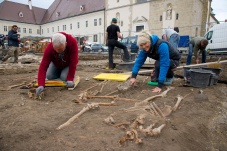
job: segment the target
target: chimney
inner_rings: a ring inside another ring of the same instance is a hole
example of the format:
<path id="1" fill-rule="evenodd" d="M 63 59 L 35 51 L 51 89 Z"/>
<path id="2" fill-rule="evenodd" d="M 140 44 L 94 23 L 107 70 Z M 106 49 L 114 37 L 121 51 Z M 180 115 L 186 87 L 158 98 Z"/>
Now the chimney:
<path id="1" fill-rule="evenodd" d="M 32 10 L 32 1 L 30 0 L 28 0 L 28 5 L 30 10 Z"/>

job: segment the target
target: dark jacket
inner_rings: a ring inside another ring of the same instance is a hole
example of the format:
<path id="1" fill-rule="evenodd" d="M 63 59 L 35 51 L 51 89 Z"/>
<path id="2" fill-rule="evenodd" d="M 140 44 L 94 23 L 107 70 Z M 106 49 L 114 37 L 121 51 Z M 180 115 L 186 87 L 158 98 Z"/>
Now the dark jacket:
<path id="1" fill-rule="evenodd" d="M 160 40 L 157 35 L 152 35 L 151 37 L 151 41 L 152 45 L 150 51 L 148 52 L 144 51 L 146 50 L 141 50 L 136 60 L 132 70 L 132 77 L 135 78 L 136 78 L 137 75 L 139 70 L 146 60 L 147 57 L 149 57 L 155 60 L 159 60 L 160 61 L 160 65 L 159 80 L 158 82 L 163 84 L 166 78 L 166 75 L 169 69 L 170 65 L 170 59 L 175 60 L 180 60 L 180 55 L 178 51 L 179 50 L 174 49 L 168 42 L 164 41 L 160 41 Z"/>
<path id="2" fill-rule="evenodd" d="M 14 30 L 10 30 L 8 33 L 8 46 L 12 46 L 19 47 L 19 43 L 17 31 L 16 33 Z"/>

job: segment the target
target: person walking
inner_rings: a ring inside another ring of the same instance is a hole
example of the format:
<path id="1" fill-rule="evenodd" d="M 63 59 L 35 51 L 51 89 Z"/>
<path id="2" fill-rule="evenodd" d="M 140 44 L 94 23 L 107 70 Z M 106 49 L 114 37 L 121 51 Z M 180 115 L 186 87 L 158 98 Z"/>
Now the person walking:
<path id="1" fill-rule="evenodd" d="M 134 64 L 132 71 L 132 75 L 130 80 L 131 84 L 135 84 L 137 75 L 140 69 L 148 57 L 153 59 L 157 61 L 155 61 L 155 66 L 154 70 L 151 74 L 151 81 L 153 81 L 158 82 L 158 86 L 153 89 L 152 88 L 152 92 L 157 92 L 157 93 L 161 92 L 163 85 L 168 85 L 172 84 L 174 74 L 172 69 L 177 68 L 175 67 L 179 66 L 180 60 L 180 56 L 179 51 L 172 46 L 169 42 L 159 39 L 157 35 L 151 35 L 148 33 L 144 31 L 142 31 L 138 36 L 137 44 L 141 49 L 141 50 Z"/>
<path id="2" fill-rule="evenodd" d="M 119 26 L 116 25 L 117 21 L 117 20 L 118 19 L 114 18 L 113 17 L 111 25 L 108 26 L 106 30 L 106 41 L 108 46 L 109 54 L 109 69 L 112 70 L 114 69 L 113 56 L 114 47 L 117 47 L 123 49 L 124 53 L 123 61 L 128 62 L 130 62 L 130 58 L 129 53 L 127 47 L 118 41 L 118 38 L 122 39 L 123 38 L 120 33 L 120 29 Z"/>
<path id="3" fill-rule="evenodd" d="M 45 84 L 45 80 L 51 80 L 60 78 L 61 80 L 66 82 L 68 88 L 73 88 L 74 86 L 74 78 L 78 61 L 78 47 L 76 39 L 70 34 L 65 33 L 63 32 L 59 32 L 61 33 L 57 33 L 52 36 L 52 42 L 48 44 L 44 52 L 44 54 L 41 63 L 39 67 L 38 76 L 38 87 L 36 90 L 36 95 L 39 96 L 44 90 Z"/>
<path id="4" fill-rule="evenodd" d="M 8 60 L 8 58 L 15 56 L 14 57 L 14 63 L 18 63 L 18 57 L 20 50 L 19 46 L 20 38 L 18 33 L 17 35 L 17 29 L 18 29 L 17 25 L 13 25 L 11 30 L 8 33 L 8 47 L 9 49 L 6 55 L 6 57 L 5 55 L 2 59 L 2 62 L 4 62 Z"/>
<path id="5" fill-rule="evenodd" d="M 208 44 L 208 40 L 202 37 L 194 37 L 196 38 L 192 38 L 189 43 L 189 51 L 188 53 L 186 65 L 190 65 L 191 63 L 193 52 L 195 56 L 195 59 L 196 63 L 199 63 L 199 54 L 202 54 L 202 63 L 206 63 L 206 51 L 205 49 Z"/>
<path id="6" fill-rule="evenodd" d="M 174 48 L 178 50 L 178 46 L 180 39 L 180 37 L 178 33 L 179 33 L 179 31 L 178 27 L 174 27 L 174 29 L 164 29 L 163 32 L 163 39 L 169 42 Z"/>

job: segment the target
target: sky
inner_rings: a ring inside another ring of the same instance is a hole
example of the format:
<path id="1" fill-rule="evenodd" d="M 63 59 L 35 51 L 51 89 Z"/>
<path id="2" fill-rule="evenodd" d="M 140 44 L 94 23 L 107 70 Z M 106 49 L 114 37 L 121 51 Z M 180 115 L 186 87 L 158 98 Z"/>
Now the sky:
<path id="1" fill-rule="evenodd" d="M 212 4 L 213 12 L 215 15 L 216 19 L 222 22 L 223 20 L 224 22 L 226 18 L 227 20 L 227 0 L 212 0 Z M 47 9 L 53 2 L 55 0 L 32 0 L 32 5 L 38 7 Z M 28 2 L 28 0 L 8 0 L 11 1 L 19 3 L 27 4 Z M 0 0 L 1 3 L 4 0 Z"/>

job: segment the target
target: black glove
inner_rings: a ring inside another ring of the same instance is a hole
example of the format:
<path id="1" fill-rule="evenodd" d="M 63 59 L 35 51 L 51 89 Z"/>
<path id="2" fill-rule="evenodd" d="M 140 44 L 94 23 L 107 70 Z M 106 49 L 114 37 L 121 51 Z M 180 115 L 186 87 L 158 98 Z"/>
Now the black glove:
<path id="1" fill-rule="evenodd" d="M 74 82 L 72 81 L 67 81 L 67 88 L 73 88 L 74 86 Z"/>

